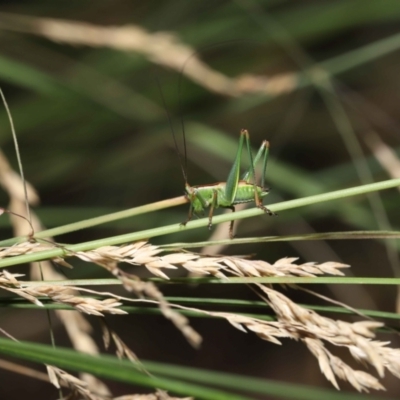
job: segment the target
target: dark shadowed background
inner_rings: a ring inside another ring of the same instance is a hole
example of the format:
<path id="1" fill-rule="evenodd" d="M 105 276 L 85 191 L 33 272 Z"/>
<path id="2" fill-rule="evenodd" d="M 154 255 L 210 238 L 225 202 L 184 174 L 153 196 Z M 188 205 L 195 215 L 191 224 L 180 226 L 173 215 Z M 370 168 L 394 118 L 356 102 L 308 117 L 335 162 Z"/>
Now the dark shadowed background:
<path id="1" fill-rule="evenodd" d="M 194 185 L 225 181 L 235 155 L 240 129 L 248 128 L 254 150 L 267 138 L 272 146 L 266 181 L 272 190 L 264 203 L 269 204 L 400 176 L 400 168 L 381 165 L 389 157 L 384 149 L 400 153 L 400 104 L 400 2 L 365 0 L 296 1 L 292 0 L 234 1 L 72 1 L 65 2 L 39 1 L 0 2 L 0 82 L 14 117 L 26 179 L 37 189 L 41 200 L 35 211 L 47 228 L 182 195 L 184 183 L 163 98 L 183 152 L 181 118 L 186 131 L 189 183 Z M 318 363 L 301 344 L 288 340 L 278 347 L 232 328 L 226 321 L 195 318 L 192 322 L 205 339 L 201 350 L 191 349 L 171 323 L 159 316 L 131 315 L 127 317 L 106 317 L 109 323 L 141 358 L 324 387 L 331 387 L 319 370 Z M 393 189 L 375 195 L 352 198 L 283 212 L 276 218 L 265 216 L 248 219 L 238 224 L 237 236 L 278 235 L 369 229 L 396 230 L 399 226 L 399 192 Z M 351 240 L 259 244 L 224 249 L 227 254 L 252 254 L 272 262 L 283 257 L 300 257 L 301 261 L 340 261 L 351 265 L 354 276 L 392 276 L 400 273 L 396 247 L 377 241 Z M 75 243 L 180 222 L 187 217 L 188 205 L 116 222 L 56 238 L 63 243 Z M 355 307 L 395 311 L 396 293 L 392 287 L 319 287 L 319 291 Z M 3 310 L 1 326 L 18 339 L 49 343 L 49 329 L 45 311 Z M 1 370 L 1 382 L 10 381 L 11 385 L 0 385 L 0 398 L 56 398 L 56 392 L 47 384 Z M 164 295 L 256 299 L 247 287 L 228 285 L 193 286 L 161 286 Z M 18 169 L 6 111 L 0 107 L 0 146 L 13 168 Z M 205 228 L 152 239 L 157 244 L 208 239 L 210 232 Z M 64 271 L 69 278 L 107 276 L 96 267 L 77 262 L 73 271 Z M 61 324 L 53 321 L 57 344 L 68 346 L 69 341 Z M 388 375 L 384 382 L 390 396 L 399 393 L 399 382 Z M 2 239 L 13 234 L 7 216 L 0 218 Z M 110 381 L 114 394 L 132 393 L 132 388 Z M 288 292 L 291 298 L 300 302 L 317 302 L 295 291 Z M 8 195 L 0 191 L 0 205 L 7 207 Z M 100 332 L 94 335 L 100 344 Z"/>

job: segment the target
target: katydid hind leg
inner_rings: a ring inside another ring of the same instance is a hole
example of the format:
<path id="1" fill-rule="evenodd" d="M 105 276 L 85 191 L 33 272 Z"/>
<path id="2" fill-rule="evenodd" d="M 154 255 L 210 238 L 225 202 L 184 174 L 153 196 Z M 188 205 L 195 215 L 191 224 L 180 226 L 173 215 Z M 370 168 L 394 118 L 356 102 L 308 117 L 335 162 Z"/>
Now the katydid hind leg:
<path id="1" fill-rule="evenodd" d="M 256 202 L 257 207 L 261 209 L 270 216 L 277 216 L 277 214 L 273 212 L 265 206 L 262 202 L 262 200 L 261 200 L 258 205 Z"/>
<path id="2" fill-rule="evenodd" d="M 261 147 L 264 149 L 263 154 L 263 166 L 262 170 L 261 187 L 264 188 L 265 188 L 265 183 L 266 173 L 267 163 L 269 156 L 269 142 L 265 140 L 262 144 Z"/>
<path id="3" fill-rule="evenodd" d="M 255 162 L 257 161 L 253 161 L 253 157 L 251 147 L 250 138 L 247 130 L 245 130 L 246 134 L 246 145 L 250 166 L 247 174 L 248 176 L 246 182 L 251 183 L 255 186 L 256 186 L 257 182 L 256 183 L 255 168 Z"/>
<path id="4" fill-rule="evenodd" d="M 263 212 L 268 212 L 269 210 L 263 205 L 262 200 L 259 195 L 256 179 L 255 172 L 255 163 L 253 160 L 249 135 L 247 131 L 246 132 L 246 146 L 250 163 L 250 165 L 247 182 L 253 184 L 254 196 L 254 200 L 257 207 L 265 211 Z M 261 149 L 260 150 L 258 153 L 260 153 Z"/>
<path id="5" fill-rule="evenodd" d="M 260 147 L 254 160 L 254 163 L 253 161 L 250 143 L 249 136 L 246 137 L 248 154 L 250 161 L 250 167 L 243 179 L 248 183 L 253 183 L 254 187 L 254 199 L 256 206 L 271 216 L 275 216 L 276 214 L 263 205 L 262 200 L 259 195 L 257 188 L 255 173 L 255 168 L 261 157 L 263 160 L 263 166 L 262 173 L 261 186 L 264 190 L 265 186 L 265 180 L 267 163 L 269 155 L 269 142 L 265 140 Z"/>
<path id="6" fill-rule="evenodd" d="M 260 198 L 257 188 L 255 188 L 254 193 L 254 200 L 256 207 L 260 208 L 262 210 L 270 216 L 276 216 L 277 214 L 273 212 L 269 209 L 263 204 L 262 198 Z"/>
<path id="7" fill-rule="evenodd" d="M 266 172 L 267 164 L 269 156 L 269 142 L 265 140 L 262 144 L 259 152 L 261 157 L 262 154 L 263 156 L 263 162 L 262 166 L 263 166 L 262 170 L 261 187 L 266 190 L 265 184 Z M 260 202 L 261 204 L 260 208 L 262 208 L 268 215 L 272 216 L 276 216 L 277 214 L 273 212 L 266 207 L 262 204 L 262 198 Z M 263 151 L 260 150 L 263 149 Z"/>
<path id="8" fill-rule="evenodd" d="M 245 136 L 248 136 L 248 132 L 245 130 L 241 130 L 239 144 L 237 153 L 235 159 L 234 163 L 231 169 L 226 182 L 225 191 L 225 198 L 229 203 L 233 203 L 236 196 L 240 174 L 240 168 L 242 152 L 243 145 Z"/>
<path id="9" fill-rule="evenodd" d="M 230 239 L 233 239 L 234 237 L 233 228 L 234 230 L 234 220 L 231 220 L 230 222 L 229 231 L 229 235 Z M 232 206 L 228 207 L 227 208 L 231 209 L 233 213 L 234 211 L 235 213 L 235 208 L 232 204 Z"/>
<path id="10" fill-rule="evenodd" d="M 252 171 L 255 171 L 257 165 L 261 158 L 263 158 L 263 163 L 262 176 L 261 185 L 264 189 L 265 182 L 266 168 L 269 152 L 269 142 L 265 140 L 261 145 L 254 159 L 254 161 L 252 165 L 253 167 L 248 169 L 244 175 L 243 174 L 242 180 L 246 181 L 247 183 L 251 183 L 251 175 Z M 250 158 L 251 160 L 251 155 Z"/>

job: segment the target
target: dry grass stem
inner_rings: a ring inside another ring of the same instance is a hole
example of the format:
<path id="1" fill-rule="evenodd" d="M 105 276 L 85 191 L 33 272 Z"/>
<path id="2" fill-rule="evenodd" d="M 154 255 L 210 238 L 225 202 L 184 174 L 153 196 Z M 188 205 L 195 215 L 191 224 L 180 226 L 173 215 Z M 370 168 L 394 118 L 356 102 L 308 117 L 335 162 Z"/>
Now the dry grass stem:
<path id="1" fill-rule="evenodd" d="M 158 289 L 156 285 L 151 282 L 144 282 L 135 276 L 126 274 L 121 271 L 120 270 L 116 276 L 121 280 L 126 290 L 135 293 L 138 297 L 144 296 L 156 300 L 163 315 L 168 319 L 181 331 L 184 336 L 193 347 L 198 348 L 202 342 L 202 338 L 189 324 L 189 320 L 184 316 L 172 309 L 160 290 Z"/>
<path id="2" fill-rule="evenodd" d="M 108 246 L 89 251 L 70 254 L 88 262 L 93 262 L 105 268 L 122 282 L 126 289 L 143 298 L 136 301 L 153 302 L 158 304 L 163 314 L 178 327 L 193 345 L 198 346 L 201 340 L 200 336 L 190 327 L 188 320 L 174 309 L 188 310 L 219 318 L 223 318 L 236 328 L 245 332 L 250 331 L 262 339 L 279 345 L 284 337 L 303 342 L 317 359 L 322 372 L 333 385 L 338 388 L 337 378 L 347 381 L 359 391 L 384 389 L 376 377 L 366 372 L 354 369 L 332 353 L 326 346 L 346 347 L 352 357 L 363 365 L 367 363 L 374 367 L 379 377 L 383 377 L 386 369 L 400 379 L 400 349 L 389 348 L 387 343 L 375 340 L 375 330 L 383 325 L 374 321 L 361 321 L 352 323 L 328 318 L 296 304 L 283 294 L 266 285 L 256 284 L 261 296 L 276 314 L 276 321 L 270 321 L 229 313 L 207 311 L 168 303 L 153 282 L 144 282 L 134 275 L 129 274 L 118 268 L 118 263 L 124 262 L 139 267 L 143 267 L 153 274 L 164 279 L 169 279 L 167 271 L 182 268 L 189 272 L 194 272 L 226 279 L 230 276 L 249 277 L 276 276 L 300 276 L 315 277 L 325 274 L 343 276 L 342 270 L 350 266 L 335 262 L 295 264 L 296 258 L 284 258 L 272 263 L 232 256 L 204 256 L 188 252 L 164 254 L 162 249 L 145 242 L 138 242 L 123 246 Z M 62 299 L 63 290 L 52 286 L 28 289 L 20 295 L 27 296 L 34 302 L 38 295 L 50 293 L 59 293 Z M 6 272 L 0 276 L 0 284 L 8 290 L 22 290 L 18 277 Z M 120 356 L 128 357 L 135 361 L 136 357 L 117 336 L 111 335 Z M 108 295 L 112 310 L 123 301 L 135 301 L 103 292 L 104 297 Z M 17 253 L 19 245 L 13 247 L 13 254 Z M 27 250 L 21 245 L 23 252 Z"/>
<path id="3" fill-rule="evenodd" d="M 198 348 L 202 341 L 201 336 L 191 327 L 187 318 L 171 308 L 161 292 L 154 283 L 141 281 L 137 276 L 125 272 L 118 267 L 118 262 L 130 257 L 135 253 L 137 249 L 143 249 L 138 256 L 140 258 L 133 263 L 138 266 L 138 260 L 142 262 L 149 261 L 148 257 L 161 251 L 144 242 L 139 242 L 132 245 L 119 247 L 109 246 L 100 249 L 100 252 L 77 252 L 75 255 L 85 261 L 91 261 L 105 268 L 122 282 L 124 288 L 140 297 L 145 296 L 158 302 L 160 309 L 164 316 L 168 319 L 181 331 L 184 336 L 193 347 Z M 157 275 L 168 279 L 168 276 L 161 272 L 159 269 L 161 265 L 156 258 L 150 260 L 148 269 L 153 273 Z M 167 268 L 177 268 L 168 263 Z M 122 249 L 122 254 L 118 254 L 117 248 Z"/>
<path id="4" fill-rule="evenodd" d="M 149 271 L 158 276 L 168 280 L 168 276 L 161 271 L 162 268 L 177 268 L 169 262 L 178 263 L 190 259 L 183 254 L 172 257 L 168 255 L 161 259 L 154 256 L 163 250 L 142 242 L 119 247 L 113 246 L 106 246 L 93 251 L 72 253 L 65 248 L 66 254 L 74 255 L 85 261 L 93 262 L 105 268 L 122 282 L 126 290 L 134 293 L 138 296 L 146 296 L 157 301 L 164 316 L 170 320 L 183 334 L 192 346 L 197 347 L 201 344 L 202 338 L 189 324 L 189 320 L 184 316 L 173 310 L 155 284 L 141 281 L 137 276 L 126 273 L 118 268 L 117 264 L 124 261 L 136 265 L 146 261 L 146 266 Z M 99 300 L 84 298 L 72 295 L 67 289 L 56 285 L 51 285 L 40 287 L 36 286 L 30 289 L 26 287 L 23 291 L 18 287 L 13 289 L 11 284 L 6 289 L 26 298 L 36 304 L 41 305 L 35 297 L 45 295 L 55 301 L 70 305 L 88 314 L 101 315 L 105 313 L 124 314 L 125 312 L 117 308 L 121 304 L 114 299 Z M 27 254 L 52 248 L 51 243 L 37 243 L 25 242 L 9 247 L 0 249 L 0 258 L 14 256 L 21 254 Z M 63 264 L 64 260 L 53 260 Z M 6 272 L 7 276 L 13 275 Z"/>
<path id="5" fill-rule="evenodd" d="M 145 369 L 143 365 L 141 364 L 139 359 L 136 355 L 122 340 L 117 334 L 117 333 L 109 328 L 105 321 L 101 321 L 102 333 L 103 340 L 105 348 L 107 349 L 110 347 L 111 341 L 115 344 L 116 348 L 116 353 L 117 357 L 121 359 L 126 358 L 138 366 L 141 371 L 146 373 L 150 375 Z"/>
<path id="6" fill-rule="evenodd" d="M 91 251 L 74 253 L 75 255 L 85 261 L 94 262 L 107 268 L 111 268 L 115 263 L 122 262 L 138 266 L 139 265 L 146 267 L 153 274 L 164 279 L 170 279 L 164 270 L 183 268 L 190 272 L 199 273 L 225 279 L 230 275 L 255 277 L 278 276 L 293 276 L 314 277 L 320 275 L 327 274 L 340 276 L 344 275 L 341 270 L 350 266 L 335 262 L 328 262 L 320 264 L 310 262 L 302 264 L 295 264 L 296 258 L 283 258 L 272 264 L 262 260 L 254 260 L 230 256 L 208 257 L 193 253 L 176 253 L 161 255 L 162 249 L 142 241 L 124 246 L 106 246 Z"/>
<path id="7" fill-rule="evenodd" d="M 23 242 L 14 245 L 10 247 L 6 247 L 0 248 L 0 258 L 12 257 L 14 256 L 26 254 L 31 254 L 37 252 L 46 251 L 55 247 L 49 243 L 31 242 Z"/>
<path id="8" fill-rule="evenodd" d="M 375 368 L 379 376 L 383 378 L 385 368 L 398 377 L 400 369 L 400 350 L 386 347 L 388 343 L 372 340 L 375 336 L 375 330 L 384 324 L 373 321 L 361 321 L 352 323 L 331 319 L 320 315 L 314 311 L 306 309 L 296 304 L 281 293 L 262 285 L 257 285 L 268 295 L 267 302 L 275 312 L 278 320 L 293 339 L 302 340 L 317 358 L 320 364 L 321 370 L 332 383 L 338 388 L 334 375 L 342 379 L 347 380 L 359 391 L 371 389 L 384 389 L 373 376 L 361 371 L 348 372 L 351 368 L 335 357 L 325 348 L 323 341 L 339 347 L 347 347 L 354 359 L 363 363 L 369 363 Z M 393 355 L 389 361 L 389 352 Z"/>
<path id="9" fill-rule="evenodd" d="M 1 359 L 0 360 L 0 368 L 9 371 L 13 372 L 17 374 L 21 375 L 34 379 L 46 382 L 49 382 L 49 379 L 48 374 L 45 373 L 29 367 L 8 361 Z"/>
<path id="10" fill-rule="evenodd" d="M 367 145 L 370 149 L 373 155 L 380 164 L 386 171 L 391 178 L 395 179 L 400 177 L 400 160 L 393 148 L 389 146 L 374 132 L 370 132 L 366 135 L 364 135 L 364 140 Z"/>
<path id="11" fill-rule="evenodd" d="M 375 377 L 363 371 L 355 370 L 346 364 L 339 358 L 331 354 L 320 340 L 312 338 L 305 338 L 304 341 L 311 352 L 318 360 L 321 371 L 332 384 L 338 389 L 340 389 L 336 381 L 335 376 L 336 376 L 343 380 L 348 382 L 359 391 L 367 391 L 371 388 L 378 390 L 384 390 L 384 388 Z"/>
<path id="12" fill-rule="evenodd" d="M 122 303 L 118 302 L 115 298 L 107 298 L 103 300 L 99 300 L 91 298 L 85 298 L 75 295 L 73 291 L 69 288 L 58 285 L 29 286 L 25 287 L 16 278 L 22 275 L 18 274 L 12 274 L 6 271 L 2 271 L 0 274 L 0 287 L 3 289 L 18 295 L 39 306 L 43 306 L 43 303 L 37 298 L 42 297 L 46 297 L 55 302 L 70 306 L 81 312 L 91 315 L 103 316 L 104 313 L 115 314 L 126 314 L 126 312 L 118 308 Z"/>
<path id="13" fill-rule="evenodd" d="M 81 22 L 57 19 L 26 16 L 5 13 L 1 13 L 0 29 L 32 34 L 40 36 L 56 42 L 72 45 L 81 45 L 95 47 L 107 47 L 126 52 L 139 52 L 153 62 L 175 70 L 184 74 L 198 84 L 213 92 L 228 96 L 238 96 L 254 92 L 272 95 L 278 95 L 296 90 L 299 82 L 299 76 L 295 73 L 282 74 L 271 77 L 248 75 L 231 78 L 211 68 L 197 57 L 194 49 L 182 43 L 177 36 L 167 32 L 161 32 L 151 33 L 141 27 L 135 25 L 115 26 L 102 26 Z"/>
<path id="14" fill-rule="evenodd" d="M 193 398 L 191 397 L 180 398 L 174 397 L 169 396 L 167 392 L 159 389 L 154 393 L 150 394 L 145 394 L 127 395 L 114 398 L 113 400 L 193 400 Z"/>
<path id="15" fill-rule="evenodd" d="M 338 387 L 335 376 L 348 381 L 359 391 L 374 389 L 384 389 L 377 379 L 366 372 L 354 370 L 326 349 L 324 341 L 334 346 L 347 347 L 351 355 L 358 361 L 367 362 L 376 368 L 379 376 L 383 378 L 385 367 L 397 376 L 400 366 L 400 357 L 393 356 L 388 360 L 387 344 L 372 340 L 375 336 L 375 330 L 383 325 L 379 322 L 363 321 L 352 323 L 337 321 L 321 316 L 315 312 L 299 306 L 279 292 L 267 286 L 260 284 L 256 286 L 266 294 L 266 301 L 275 312 L 278 321 L 272 322 L 259 320 L 227 313 L 208 313 L 211 315 L 224 318 L 238 329 L 254 331 L 260 338 L 276 343 L 280 343 L 280 338 L 286 337 L 303 341 L 320 362 L 321 370 L 334 385 Z M 108 266 L 114 262 L 125 262 L 135 265 L 142 265 L 157 276 L 168 279 L 164 271 L 180 266 L 191 272 L 197 272 L 227 279 L 227 275 L 244 276 L 316 276 L 324 274 L 343 275 L 342 269 L 349 266 L 340 263 L 330 262 L 319 264 L 313 263 L 295 264 L 296 258 L 284 258 L 272 264 L 259 260 L 250 260 L 237 257 L 205 257 L 191 253 L 180 253 L 161 255 L 161 249 L 144 242 L 140 242 L 131 245 L 119 247 L 111 246 L 84 253 L 84 255 L 77 254 L 78 257 Z M 395 355 L 398 349 L 391 349 Z"/>
<path id="16" fill-rule="evenodd" d="M 25 195 L 23 183 L 19 174 L 16 173 L 11 167 L 4 153 L 0 149 L 0 184 L 3 188 L 9 195 L 11 199 L 20 201 L 25 205 Z M 39 202 L 39 198 L 37 193 L 33 186 L 27 182 L 26 182 L 28 198 L 30 205 L 37 205 Z"/>
<path id="17" fill-rule="evenodd" d="M 282 344 L 281 339 L 288 338 L 302 341 L 317 359 L 320 365 L 321 371 L 334 386 L 339 389 L 335 376 L 348 382 L 359 391 L 368 391 L 369 389 L 384 390 L 377 378 L 366 372 L 354 369 L 332 354 L 326 347 L 324 341 L 338 347 L 347 347 L 353 358 L 363 364 L 368 363 L 375 367 L 380 377 L 384 377 L 384 369 L 388 370 L 400 379 L 400 350 L 387 347 L 388 343 L 372 340 L 375 336 L 374 330 L 384 325 L 378 322 L 368 321 L 361 321 L 353 323 L 330 319 L 297 305 L 280 293 L 272 289 L 263 287 L 268 294 L 267 302 L 276 313 L 277 321 L 270 321 L 229 313 L 208 311 L 176 305 L 173 307 L 194 311 L 214 317 L 225 319 L 234 327 L 244 332 L 250 331 L 256 334 L 261 339 L 277 344 Z"/>
<path id="18" fill-rule="evenodd" d="M 87 383 L 83 380 L 79 379 L 63 370 L 46 364 L 49 379 L 52 384 L 57 388 L 65 387 L 70 389 L 72 391 L 63 399 L 74 400 L 152 400 L 193 400 L 193 397 L 178 398 L 169 396 L 167 392 L 159 389 L 155 393 L 145 394 L 132 394 L 115 397 L 108 395 L 97 394 L 97 391 L 90 390 Z"/>
<path id="19" fill-rule="evenodd" d="M 42 226 L 39 220 L 33 211 L 28 209 L 29 205 L 35 205 L 39 203 L 39 198 L 35 190 L 27 181 L 23 181 L 20 175 L 13 171 L 5 155 L 0 150 L 0 183 L 9 195 L 10 199 L 9 209 L 11 210 L 10 218 L 13 229 L 16 236 L 30 236 L 35 232 L 42 230 Z M 80 351 L 91 354 L 98 354 L 98 350 L 96 345 L 90 334 L 90 326 L 81 314 L 70 312 L 63 310 L 56 310 L 55 313 L 64 325 L 75 348 Z M 40 280 L 44 279 L 53 280 L 59 280 L 65 277 L 55 271 L 53 267 L 49 261 L 44 261 L 40 263 L 31 263 L 31 275 L 33 279 Z M 106 385 L 94 376 L 86 373 L 79 374 L 83 380 L 88 383 L 88 390 L 95 389 L 98 394 L 107 395 L 111 395 Z M 18 290 L 17 294 L 22 294 L 37 305 L 38 301 L 33 294 L 25 291 Z M 15 281 L 17 276 L 12 279 L 10 274 L 5 278 L 13 280 L 11 286 L 6 283 L 10 292 L 11 287 L 19 288 Z M 78 297 L 71 290 L 68 295 L 70 300 L 78 301 Z M 56 296 L 59 291 L 53 290 Z M 58 260 L 65 265 L 62 259 Z M 38 243 L 30 243 L 34 246 Z M 47 248 L 52 247 L 47 244 Z"/>
<path id="20" fill-rule="evenodd" d="M 98 396 L 90 391 L 87 383 L 64 371 L 60 369 L 53 366 L 47 365 L 47 370 L 49 377 L 50 381 L 55 387 L 59 389 L 63 386 L 68 387 L 71 391 L 67 398 L 71 400 L 73 399 L 98 400 L 104 400 L 104 396 Z"/>

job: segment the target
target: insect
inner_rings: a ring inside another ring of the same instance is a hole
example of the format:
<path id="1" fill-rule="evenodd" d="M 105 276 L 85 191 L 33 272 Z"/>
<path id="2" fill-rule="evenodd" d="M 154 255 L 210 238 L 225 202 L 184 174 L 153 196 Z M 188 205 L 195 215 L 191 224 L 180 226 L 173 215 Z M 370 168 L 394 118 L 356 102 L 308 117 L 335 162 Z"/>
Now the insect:
<path id="1" fill-rule="evenodd" d="M 254 201 L 255 205 L 270 215 L 276 215 L 270 210 L 264 206 L 262 200 L 268 194 L 269 189 L 265 187 L 265 177 L 266 169 L 269 153 L 269 142 L 264 140 L 253 162 L 249 134 L 246 129 L 241 129 L 238 150 L 232 167 L 229 174 L 226 182 L 218 182 L 213 184 L 207 185 L 190 186 L 187 180 L 187 175 L 182 165 L 182 169 L 185 180 L 185 195 L 190 204 L 188 219 L 181 224 L 185 226 L 192 218 L 193 214 L 200 216 L 204 214 L 204 210 L 209 207 L 208 220 L 209 218 L 208 228 L 211 229 L 214 210 L 219 207 L 228 208 L 235 212 L 235 205 Z M 245 144 L 250 162 L 250 168 L 241 179 L 239 179 L 241 158 L 244 144 Z M 262 160 L 262 174 L 261 185 L 257 185 L 255 174 L 255 167 L 260 160 Z M 229 229 L 229 236 L 233 239 L 233 231 L 234 221 L 231 221 Z"/>

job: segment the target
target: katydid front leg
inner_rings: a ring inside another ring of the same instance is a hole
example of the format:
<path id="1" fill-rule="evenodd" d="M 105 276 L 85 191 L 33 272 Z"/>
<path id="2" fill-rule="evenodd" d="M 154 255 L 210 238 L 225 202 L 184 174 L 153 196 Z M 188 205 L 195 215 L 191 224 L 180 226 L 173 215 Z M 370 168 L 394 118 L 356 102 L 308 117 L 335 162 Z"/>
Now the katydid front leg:
<path id="1" fill-rule="evenodd" d="M 200 201 L 202 209 L 200 210 L 203 211 L 206 207 L 207 209 L 207 202 L 199 192 L 198 190 L 192 187 L 188 184 L 186 184 L 186 197 L 187 199 L 190 203 L 188 218 L 183 222 L 179 225 L 185 226 L 192 218 L 194 213 L 196 212 L 194 208 L 194 200 L 197 199 Z"/>
<path id="2" fill-rule="evenodd" d="M 192 219 L 193 215 L 193 207 L 191 202 L 190 201 L 190 206 L 188 215 L 187 219 L 183 222 L 180 223 L 181 226 L 186 226 L 187 223 Z"/>

